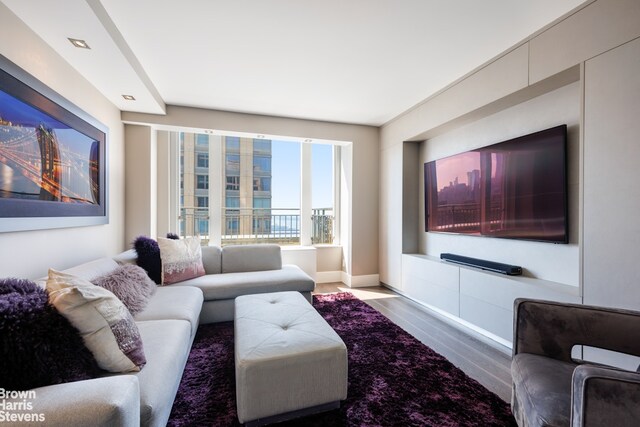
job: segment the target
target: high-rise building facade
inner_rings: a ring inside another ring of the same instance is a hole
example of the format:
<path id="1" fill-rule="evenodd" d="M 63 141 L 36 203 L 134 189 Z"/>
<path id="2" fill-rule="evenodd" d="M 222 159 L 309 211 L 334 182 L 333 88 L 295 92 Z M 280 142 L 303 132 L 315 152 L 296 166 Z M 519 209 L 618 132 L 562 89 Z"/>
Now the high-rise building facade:
<path id="1" fill-rule="evenodd" d="M 270 140 L 225 136 L 215 139 L 217 146 L 210 146 L 212 138 L 205 134 L 185 133 L 180 133 L 180 187 L 180 203 L 181 231 L 183 235 L 192 233 L 207 236 L 209 232 L 209 216 L 216 213 L 210 212 L 209 193 L 210 174 L 219 172 L 223 167 L 222 190 L 222 235 L 236 237 L 240 239 L 244 236 L 267 235 L 271 232 L 271 160 L 272 156 Z M 210 153 L 214 150 L 221 150 L 222 165 L 210 165 Z"/>

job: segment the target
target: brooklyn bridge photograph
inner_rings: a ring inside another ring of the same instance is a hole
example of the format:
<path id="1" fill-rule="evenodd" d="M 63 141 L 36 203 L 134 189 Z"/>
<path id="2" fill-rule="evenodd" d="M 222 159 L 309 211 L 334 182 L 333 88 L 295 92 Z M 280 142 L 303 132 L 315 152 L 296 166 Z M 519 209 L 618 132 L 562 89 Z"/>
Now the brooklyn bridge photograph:
<path id="1" fill-rule="evenodd" d="M 99 204 L 99 142 L 70 127 L 0 89 L 0 198 L 6 198 L 50 201 L 79 204 Z"/>

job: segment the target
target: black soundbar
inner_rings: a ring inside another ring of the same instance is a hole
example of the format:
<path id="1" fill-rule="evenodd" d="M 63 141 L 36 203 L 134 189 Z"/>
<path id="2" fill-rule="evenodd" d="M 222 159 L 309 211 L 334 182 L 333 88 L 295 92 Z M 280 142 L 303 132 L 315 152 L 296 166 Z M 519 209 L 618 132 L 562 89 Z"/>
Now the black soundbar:
<path id="1" fill-rule="evenodd" d="M 459 264 L 478 268 L 508 275 L 522 275 L 522 268 L 519 266 L 510 265 L 496 262 L 479 259 L 448 253 L 441 253 L 440 258 L 447 261 Z"/>

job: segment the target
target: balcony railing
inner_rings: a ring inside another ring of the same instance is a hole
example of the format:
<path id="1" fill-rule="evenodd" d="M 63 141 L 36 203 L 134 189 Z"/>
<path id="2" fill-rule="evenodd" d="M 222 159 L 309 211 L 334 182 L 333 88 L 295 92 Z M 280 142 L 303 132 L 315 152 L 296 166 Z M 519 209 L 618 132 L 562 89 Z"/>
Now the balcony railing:
<path id="1" fill-rule="evenodd" d="M 283 245 L 300 244 L 300 232 L 301 226 L 299 209 L 251 209 L 226 207 L 222 209 L 222 221 L 221 240 L 222 244 L 274 243 Z M 179 219 L 181 236 L 187 236 L 200 235 L 204 246 L 209 243 L 209 208 L 186 207 L 181 209 Z M 332 208 L 312 209 L 312 244 L 333 244 L 333 226 L 334 220 Z"/>

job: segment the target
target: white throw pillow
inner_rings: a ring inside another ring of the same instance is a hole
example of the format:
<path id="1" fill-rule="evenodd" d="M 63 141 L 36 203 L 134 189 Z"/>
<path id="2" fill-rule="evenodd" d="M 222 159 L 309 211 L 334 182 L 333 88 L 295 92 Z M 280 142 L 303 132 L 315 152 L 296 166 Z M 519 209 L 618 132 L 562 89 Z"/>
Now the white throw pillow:
<path id="1" fill-rule="evenodd" d="M 139 371 L 146 362 L 142 342 L 139 331 L 130 313 L 121 301 L 111 292 L 79 277 L 50 269 L 46 285 L 50 302 L 80 333 L 86 346 L 92 353 L 101 369 L 111 372 L 124 372 Z"/>
<path id="2" fill-rule="evenodd" d="M 202 253 L 200 239 L 199 237 L 190 237 L 179 240 L 170 239 L 158 237 L 157 241 L 159 246 L 162 265 L 162 284 L 171 284 L 198 277 L 203 276 L 205 273 L 202 261 Z"/>

